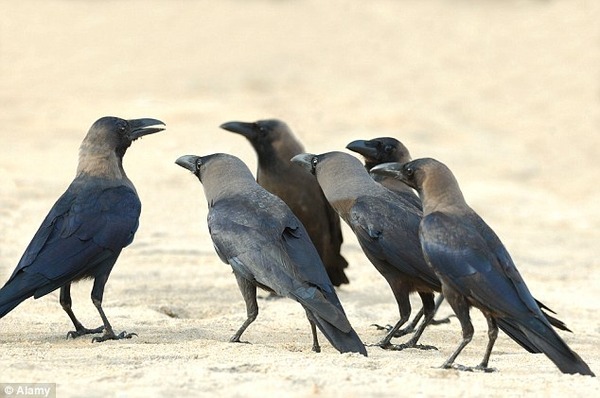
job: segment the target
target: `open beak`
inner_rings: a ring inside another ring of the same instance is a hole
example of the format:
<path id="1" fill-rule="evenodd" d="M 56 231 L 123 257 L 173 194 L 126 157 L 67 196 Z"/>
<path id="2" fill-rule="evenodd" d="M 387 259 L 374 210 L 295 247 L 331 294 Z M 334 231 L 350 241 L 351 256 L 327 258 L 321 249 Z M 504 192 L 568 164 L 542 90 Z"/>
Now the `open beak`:
<path id="1" fill-rule="evenodd" d="M 142 118 L 140 119 L 134 119 L 128 120 L 130 130 L 128 135 L 130 140 L 133 141 L 145 135 L 156 133 L 164 130 L 164 127 L 152 127 L 159 125 L 165 126 L 165 123 L 159 120 L 150 118 Z"/>

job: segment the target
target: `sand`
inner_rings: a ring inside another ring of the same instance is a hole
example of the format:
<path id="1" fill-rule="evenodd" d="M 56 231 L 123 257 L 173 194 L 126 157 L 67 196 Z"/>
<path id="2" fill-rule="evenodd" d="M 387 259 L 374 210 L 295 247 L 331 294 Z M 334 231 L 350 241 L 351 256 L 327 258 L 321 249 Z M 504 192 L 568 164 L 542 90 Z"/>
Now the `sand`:
<path id="1" fill-rule="evenodd" d="M 473 396 L 594 396 L 600 393 L 597 379 L 562 374 L 545 356 L 528 354 L 505 335 L 499 336 L 490 364 L 499 371 L 489 374 L 438 369 L 460 340 L 459 322 L 429 328 L 421 340 L 440 350 L 389 352 L 369 346 L 369 357 L 337 353 L 322 337 L 323 353 L 311 353 L 310 331 L 300 305 L 290 300 L 260 300 L 260 315 L 243 337 L 252 344 L 232 344 L 227 341 L 245 318 L 245 308 L 231 271 L 215 254 L 206 227 L 207 206 L 200 183 L 173 163 L 179 155 L 227 152 L 240 156 L 254 171 L 256 154 L 242 137 L 218 129 L 224 121 L 275 117 L 286 120 L 311 153 L 343 149 L 352 139 L 393 136 L 403 141 L 415 157 L 436 157 L 454 170 L 469 203 L 493 227 L 508 248 L 534 295 L 556 311 L 575 333 L 561 333 L 567 343 L 585 359 L 596 373 L 600 372 L 600 324 L 596 308 L 600 298 L 600 194 L 597 158 L 600 147 L 600 3 L 591 0 L 521 1 L 270 1 L 25 1 L 0 1 L 0 280 L 7 280 L 44 216 L 75 175 L 78 147 L 89 126 L 101 116 L 152 117 L 166 121 L 168 130 L 134 143 L 124 162 L 143 202 L 141 224 L 133 244 L 123 251 L 105 290 L 104 308 L 115 329 L 138 333 L 134 339 L 91 344 L 90 338 L 64 339 L 72 326 L 59 305 L 57 292 L 24 303 L 0 321 L 0 382 L 57 383 L 57 397 L 240 396 L 258 397 Z M 399 314 L 389 288 L 362 253 L 353 234 L 345 227 L 343 253 L 349 261 L 350 284 L 340 289 L 338 294 L 355 329 L 366 343 L 376 343 L 384 335 L 370 324 L 394 322 Z M 73 290 L 74 310 L 88 328 L 101 325 L 90 299 L 91 282 L 78 283 Z M 458 361 L 469 366 L 479 363 L 487 340 L 485 321 L 478 311 L 471 311 L 477 334 Z M 438 316 L 452 314 L 444 304 Z M 413 313 L 420 307 L 415 296 Z"/>

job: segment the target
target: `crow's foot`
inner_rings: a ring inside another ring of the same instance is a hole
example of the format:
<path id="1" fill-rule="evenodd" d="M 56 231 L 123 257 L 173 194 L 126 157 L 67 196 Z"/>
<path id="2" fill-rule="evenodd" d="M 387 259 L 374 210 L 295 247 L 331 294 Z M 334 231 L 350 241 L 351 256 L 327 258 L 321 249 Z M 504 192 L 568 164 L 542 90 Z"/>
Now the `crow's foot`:
<path id="1" fill-rule="evenodd" d="M 251 344 L 249 341 L 241 341 L 239 337 L 234 335 L 234 336 L 230 338 L 229 342 L 234 343 Z"/>
<path id="2" fill-rule="evenodd" d="M 138 336 L 137 335 L 136 333 L 128 333 L 124 331 L 117 335 L 113 332 L 107 333 L 106 331 L 103 336 L 97 337 L 92 338 L 92 342 L 103 342 L 109 340 L 113 340 L 130 339 L 134 336 Z"/>
<path id="3" fill-rule="evenodd" d="M 386 350 L 395 351 L 400 351 L 411 348 L 411 349 L 428 350 L 438 350 L 438 348 L 434 346 L 418 344 L 405 343 L 401 344 L 397 344 L 387 343 L 383 341 L 369 346 L 376 346 Z"/>
<path id="4" fill-rule="evenodd" d="M 67 334 L 66 338 L 72 338 L 74 339 L 81 336 L 89 334 L 95 334 L 100 333 L 104 330 L 104 326 L 101 326 L 95 329 L 88 329 L 82 326 L 82 327 L 78 328 L 74 331 L 69 331 Z"/>
<path id="5" fill-rule="evenodd" d="M 394 333 L 393 337 L 401 337 L 408 334 L 412 333 L 416 330 L 413 327 L 409 326 L 409 327 L 402 329 L 400 329 Z M 370 325 L 376 327 L 377 330 L 384 330 L 388 333 L 392 330 L 394 326 L 389 324 L 384 326 L 383 326 L 376 324 L 374 324 Z"/>
<path id="6" fill-rule="evenodd" d="M 447 369 L 455 369 L 460 371 L 473 372 L 479 372 L 490 373 L 495 372 L 498 370 L 496 368 L 484 367 L 486 366 L 479 365 L 474 367 L 457 364 L 450 364 L 448 365 L 443 365 L 442 368 Z"/>

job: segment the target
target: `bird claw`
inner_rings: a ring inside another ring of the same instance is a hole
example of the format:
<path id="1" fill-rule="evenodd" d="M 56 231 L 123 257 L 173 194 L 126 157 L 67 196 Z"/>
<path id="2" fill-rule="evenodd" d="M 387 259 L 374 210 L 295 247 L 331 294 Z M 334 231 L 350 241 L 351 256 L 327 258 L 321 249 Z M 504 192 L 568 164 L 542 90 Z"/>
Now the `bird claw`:
<path id="1" fill-rule="evenodd" d="M 389 342 L 381 341 L 379 342 L 374 344 L 370 344 L 366 346 L 373 347 L 378 347 L 385 350 L 394 350 L 395 345 L 394 345 Z"/>
<path id="2" fill-rule="evenodd" d="M 128 333 L 124 331 L 117 335 L 113 333 L 115 332 L 107 333 L 103 334 L 105 335 L 99 337 L 95 337 L 92 339 L 92 343 L 97 342 L 103 342 L 109 340 L 113 340 L 130 339 L 134 336 L 139 336 L 135 333 Z"/>
<path id="3" fill-rule="evenodd" d="M 385 350 L 394 351 L 400 351 L 404 349 L 403 344 L 399 344 L 399 345 L 389 343 L 387 344 L 378 344 L 379 347 Z"/>
<path id="4" fill-rule="evenodd" d="M 473 372 L 478 371 L 486 373 L 490 373 L 495 372 L 498 370 L 496 368 L 492 368 L 480 365 L 474 366 L 476 367 L 462 365 L 458 364 L 445 364 L 440 368 L 449 369 L 455 369 L 459 371 Z"/>
<path id="5" fill-rule="evenodd" d="M 138 337 L 138 334 L 133 332 L 134 333 L 127 333 L 126 331 L 122 331 L 118 336 L 117 335 L 118 339 L 130 339 L 134 336 Z"/>
<path id="6" fill-rule="evenodd" d="M 394 333 L 393 337 L 398 338 L 406 335 L 415 332 L 415 327 L 409 326 L 403 329 L 400 329 Z M 446 317 L 441 319 L 435 319 L 431 320 L 429 325 L 437 325 L 450 323 L 450 318 L 455 317 L 455 315 L 450 315 Z M 394 326 L 389 324 L 382 326 L 378 324 L 372 324 L 369 326 L 373 326 L 378 330 L 384 330 L 389 333 L 393 328 Z"/>
<path id="7" fill-rule="evenodd" d="M 496 370 L 498 369 L 485 366 L 479 365 L 475 367 L 475 370 L 480 371 L 486 373 L 492 373 L 498 371 Z"/>
<path id="8" fill-rule="evenodd" d="M 378 325 L 380 324 L 372 324 L 369 326 L 373 326 L 378 330 L 385 330 L 388 332 L 392 331 L 393 325 L 388 324 L 384 326 Z"/>
<path id="9" fill-rule="evenodd" d="M 70 331 L 68 332 L 66 337 L 67 339 L 72 338 L 74 339 L 81 336 L 88 334 L 95 334 L 100 333 L 104 330 L 104 326 L 101 326 L 95 329 L 88 329 L 84 327 L 79 328 L 74 331 Z"/>
<path id="10" fill-rule="evenodd" d="M 403 348 L 412 348 L 422 350 L 436 350 L 437 352 L 438 348 L 436 347 L 431 345 L 417 344 L 412 344 L 409 343 L 405 344 L 401 344 L 406 347 Z"/>
<path id="11" fill-rule="evenodd" d="M 408 348 L 412 348 L 422 350 L 438 350 L 438 348 L 434 346 L 429 345 L 415 344 L 412 343 L 394 344 L 382 342 L 377 343 L 369 346 L 376 346 L 381 348 L 385 350 L 396 351 L 401 351 Z"/>
<path id="12" fill-rule="evenodd" d="M 414 328 L 410 327 L 406 327 L 408 328 L 397 330 L 392 337 L 396 337 L 395 338 L 403 336 L 414 332 Z M 382 326 L 378 324 L 372 324 L 369 326 L 373 326 L 378 330 L 384 330 L 389 333 L 393 328 L 394 326 L 389 324 L 384 326 Z"/>
<path id="13" fill-rule="evenodd" d="M 229 341 L 229 342 L 234 343 L 251 344 L 249 341 L 241 341 L 238 336 L 233 336 Z"/>

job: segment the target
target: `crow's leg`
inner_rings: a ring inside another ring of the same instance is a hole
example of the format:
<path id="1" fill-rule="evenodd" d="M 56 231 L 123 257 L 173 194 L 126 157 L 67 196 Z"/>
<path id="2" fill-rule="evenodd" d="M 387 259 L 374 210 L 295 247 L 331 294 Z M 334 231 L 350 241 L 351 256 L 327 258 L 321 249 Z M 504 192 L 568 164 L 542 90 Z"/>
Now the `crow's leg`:
<path id="1" fill-rule="evenodd" d="M 410 317 L 411 307 L 409 297 L 409 291 L 405 287 L 400 284 L 391 287 L 397 302 L 400 315 L 400 319 L 389 331 L 383 339 L 374 345 L 388 350 L 403 349 L 399 347 L 391 344 L 391 340 L 402 325 L 406 323 Z"/>
<path id="2" fill-rule="evenodd" d="M 230 338 L 229 342 L 241 342 L 240 338 L 246 329 L 257 317 L 259 312 L 258 307 L 256 293 L 256 286 L 246 279 L 236 274 L 237 283 L 246 305 L 247 314 L 247 318 L 234 335 Z"/>
<path id="3" fill-rule="evenodd" d="M 95 329 L 89 329 L 84 327 L 78 320 L 74 314 L 72 310 L 72 301 L 70 293 L 70 282 L 61 287 L 60 292 L 60 296 L 59 300 L 61 305 L 63 309 L 67 314 L 71 320 L 75 327 L 75 331 L 69 331 L 67 334 L 67 338 L 75 338 L 83 335 L 100 333 L 104 330 L 104 326 L 101 326 Z"/>
<path id="4" fill-rule="evenodd" d="M 441 367 L 444 368 L 451 368 L 456 358 L 465 347 L 472 339 L 474 333 L 474 329 L 470 319 L 469 310 L 469 305 L 467 301 L 463 296 L 452 290 L 447 288 L 443 284 L 443 293 L 456 315 L 461 325 L 462 331 L 462 340 L 456 349 L 444 363 Z M 461 365 L 456 365 L 455 367 L 460 370 L 473 370 L 468 368 Z"/>
<path id="5" fill-rule="evenodd" d="M 486 319 L 488 324 L 488 344 L 483 358 L 481 363 L 475 369 L 480 370 L 486 372 L 492 372 L 497 370 L 494 368 L 489 368 L 488 365 L 492 350 L 498 335 L 498 328 L 496 320 L 492 316 L 488 314 L 484 313 Z"/>
<path id="6" fill-rule="evenodd" d="M 423 333 L 426 327 L 429 325 L 433 318 L 435 313 L 435 308 L 434 297 L 433 293 L 429 293 L 419 292 L 422 302 L 423 306 L 423 310 L 425 317 L 423 321 L 411 339 L 407 343 L 399 345 L 399 348 L 416 348 L 426 350 L 434 349 L 437 350 L 436 346 L 424 345 L 418 345 L 417 343 L 419 339 Z"/>
<path id="7" fill-rule="evenodd" d="M 309 322 L 310 324 L 313 341 L 312 351 L 319 353 L 321 352 L 321 349 L 318 340 L 316 327 L 315 322 L 310 319 L 310 316 L 309 318 Z"/>
<path id="8" fill-rule="evenodd" d="M 102 303 L 104 288 L 110 274 L 106 273 L 95 277 L 94 283 L 91 294 L 92 302 L 97 309 L 104 324 L 104 333 L 101 337 L 93 337 L 92 342 L 101 342 L 110 340 L 128 339 L 138 335 L 134 333 L 128 333 L 124 331 L 117 335 L 114 332 L 102 308 Z"/>
<path id="9" fill-rule="evenodd" d="M 417 329 L 417 325 L 423 316 L 424 312 L 422 307 L 407 327 L 400 329 L 395 333 L 393 337 L 401 337 L 407 334 L 413 333 Z M 451 315 L 441 319 L 432 319 L 427 325 L 437 325 L 449 323 L 451 317 L 456 315 Z M 444 297 L 441 293 L 435 301 L 435 306 L 434 315 L 441 305 L 444 300 Z M 370 326 L 375 326 L 379 330 L 385 330 L 389 332 L 394 326 L 390 325 L 382 326 L 377 324 L 373 324 Z"/>
<path id="10" fill-rule="evenodd" d="M 432 319 L 429 324 L 430 325 L 434 325 L 445 324 L 450 323 L 450 318 L 456 316 L 454 315 L 450 315 L 446 317 L 441 319 Z M 439 308 L 443 302 L 444 300 L 444 296 L 443 294 L 439 294 L 435 302 L 434 316 L 436 314 Z"/>

